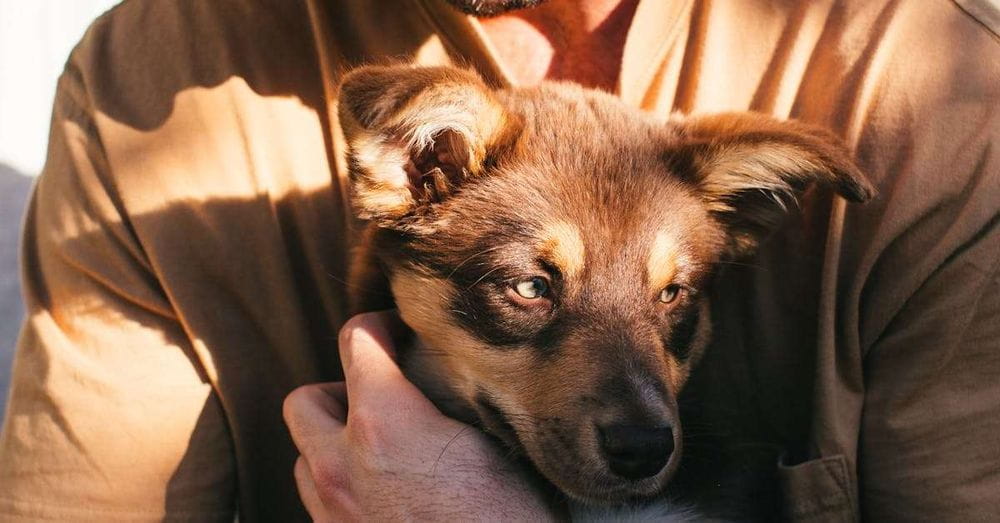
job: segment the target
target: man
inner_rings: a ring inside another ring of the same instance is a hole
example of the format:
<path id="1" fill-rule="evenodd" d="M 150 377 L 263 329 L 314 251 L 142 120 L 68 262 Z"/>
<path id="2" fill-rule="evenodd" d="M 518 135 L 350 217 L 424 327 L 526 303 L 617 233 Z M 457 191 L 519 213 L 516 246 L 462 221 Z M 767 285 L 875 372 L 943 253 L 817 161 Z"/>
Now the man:
<path id="1" fill-rule="evenodd" d="M 196 519 L 253 521 L 302 519 L 293 466 L 305 505 L 313 515 L 436 516 L 496 509 L 513 518 L 534 516 L 549 509 L 513 470 L 481 477 L 495 463 L 494 448 L 475 435 L 441 455 L 448 472 L 427 477 L 426 459 L 461 429 L 435 412 L 401 377 L 389 359 L 391 320 L 379 315 L 355 319 L 340 337 L 352 409 L 345 415 L 345 386 L 329 384 L 299 390 L 285 405 L 296 448 L 281 419 L 282 399 L 298 385 L 342 379 L 335 332 L 346 320 L 343 278 L 353 236 L 346 202 L 344 148 L 336 118 L 336 85 L 343 70 L 360 63 L 401 58 L 421 64 L 469 64 L 495 85 L 529 85 L 547 77 L 613 90 L 626 102 L 665 117 L 672 111 L 755 110 L 825 125 L 846 138 L 882 196 L 857 208 L 818 190 L 809 192 L 784 228 L 766 243 L 752 267 L 734 267 L 717 286 L 716 336 L 695 387 L 710 426 L 774 451 L 768 465 L 781 495 L 781 514 L 792 519 L 983 519 L 1000 511 L 1000 355 L 997 209 L 1000 66 L 998 11 L 985 1 L 827 1 L 552 0 L 530 10 L 501 2 L 450 0 L 461 7 L 490 11 L 467 16 L 441 0 L 363 2 L 262 0 L 129 0 L 97 21 L 71 56 L 56 98 L 48 163 L 35 191 L 25 226 L 23 270 L 28 316 L 19 344 L 11 400 L 0 445 L 0 513 L 7 519 Z"/>

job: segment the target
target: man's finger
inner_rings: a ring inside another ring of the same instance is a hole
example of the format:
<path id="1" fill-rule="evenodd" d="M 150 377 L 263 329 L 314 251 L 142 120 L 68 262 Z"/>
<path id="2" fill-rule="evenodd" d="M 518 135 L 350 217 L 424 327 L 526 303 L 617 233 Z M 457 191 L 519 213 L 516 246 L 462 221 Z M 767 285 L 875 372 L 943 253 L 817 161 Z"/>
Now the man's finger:
<path id="1" fill-rule="evenodd" d="M 423 396 L 405 377 L 394 360 L 394 339 L 398 339 L 402 323 L 394 313 L 380 312 L 357 315 L 350 319 L 341 330 L 339 338 L 341 360 L 343 365 L 349 401 L 352 406 L 377 409 L 379 405 L 392 406 L 394 411 L 400 407 L 401 402 L 416 401 L 422 406 L 429 403 Z"/>
<path id="2" fill-rule="evenodd" d="M 384 310 L 359 314 L 352 317 L 342 327 L 340 333 L 340 354 L 342 363 L 346 366 L 345 357 L 344 349 L 343 338 L 350 335 L 354 329 L 360 327 L 376 340 L 393 360 L 397 359 L 396 346 L 408 341 L 412 338 L 413 334 L 409 328 L 400 318 L 396 310 Z"/>
<path id="3" fill-rule="evenodd" d="M 302 385 L 286 397 L 283 406 L 283 416 L 295 444 L 305 456 L 325 456 L 329 451 L 328 444 L 331 438 L 342 431 L 347 418 L 346 385 L 342 382 Z"/>
<path id="4" fill-rule="evenodd" d="M 346 412 L 349 407 L 347 397 L 346 383 L 342 381 L 336 382 L 329 382 L 313 384 L 313 388 L 318 392 L 322 392 L 326 394 L 327 398 L 322 398 L 323 405 L 330 410 L 331 414 L 338 419 L 342 421 L 346 421 Z M 333 400 L 332 402 L 327 400 Z"/>
<path id="5" fill-rule="evenodd" d="M 307 463 L 304 458 L 300 456 L 296 461 L 294 467 L 294 475 L 297 488 L 302 502 L 310 516 L 315 521 L 326 521 L 328 517 L 328 509 L 322 502 L 316 489 L 315 483 Z"/>

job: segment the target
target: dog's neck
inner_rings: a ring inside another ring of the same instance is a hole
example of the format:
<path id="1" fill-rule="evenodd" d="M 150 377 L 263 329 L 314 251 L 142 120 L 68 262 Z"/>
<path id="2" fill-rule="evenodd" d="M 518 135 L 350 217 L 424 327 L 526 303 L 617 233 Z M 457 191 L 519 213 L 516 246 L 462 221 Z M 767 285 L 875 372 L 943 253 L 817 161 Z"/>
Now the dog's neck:
<path id="1" fill-rule="evenodd" d="M 535 85 L 544 80 L 566 80 L 611 92 L 616 91 L 626 37 L 639 0 L 590 0 L 586 1 L 550 1 L 535 8 L 516 10 L 496 17 L 480 19 L 481 25 L 504 65 L 520 85 Z"/>

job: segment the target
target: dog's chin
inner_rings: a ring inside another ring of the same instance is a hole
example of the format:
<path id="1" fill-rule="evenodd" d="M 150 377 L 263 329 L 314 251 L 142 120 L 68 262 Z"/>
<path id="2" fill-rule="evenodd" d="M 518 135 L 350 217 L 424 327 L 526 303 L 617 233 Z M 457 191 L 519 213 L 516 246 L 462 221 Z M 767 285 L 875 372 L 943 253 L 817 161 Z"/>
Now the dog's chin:
<path id="1" fill-rule="evenodd" d="M 510 415 L 500 408 L 485 391 L 480 390 L 473 398 L 465 399 L 459 390 L 474 388 L 461 386 L 442 379 L 443 373 L 436 372 L 432 360 L 416 357 L 418 353 L 404 353 L 401 362 L 404 372 L 411 381 L 421 389 L 443 414 L 478 428 L 499 441 L 508 451 L 509 458 L 517 460 L 537 473 L 569 498 L 582 504 L 606 506 L 633 502 L 654 496 L 662 491 L 664 486 L 676 467 L 679 449 L 664 469 L 654 476 L 638 480 L 628 480 L 612 473 L 598 455 L 579 450 L 578 444 L 570 448 L 564 447 L 565 441 L 559 441 L 560 449 L 548 452 L 542 450 L 552 446 L 539 439 L 548 437 L 565 440 L 566 436 L 544 435 L 538 427 L 517 428 Z M 520 416 L 520 424 L 531 423 Z"/>
<path id="2" fill-rule="evenodd" d="M 590 506 L 614 506 L 639 503 L 659 495 L 663 490 L 668 473 L 662 472 L 656 476 L 636 481 L 625 480 L 605 471 L 596 472 L 588 471 L 591 473 L 583 472 L 577 477 L 557 477 L 546 475 L 547 479 L 569 498 L 580 504 Z M 583 477 L 587 477 L 586 481 L 579 481 Z"/>

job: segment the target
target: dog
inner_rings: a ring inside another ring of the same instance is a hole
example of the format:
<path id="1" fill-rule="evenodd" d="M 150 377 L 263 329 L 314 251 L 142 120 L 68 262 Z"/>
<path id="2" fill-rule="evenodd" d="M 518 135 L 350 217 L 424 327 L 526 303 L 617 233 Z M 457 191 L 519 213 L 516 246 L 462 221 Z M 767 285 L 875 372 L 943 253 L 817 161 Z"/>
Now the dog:
<path id="1" fill-rule="evenodd" d="M 338 115 L 347 144 L 353 208 L 363 227 L 348 279 L 354 312 L 396 308 L 418 340 L 399 356 L 403 371 L 444 413 L 480 427 L 522 456 L 555 488 L 580 505 L 615 506 L 660 496 L 680 463 L 683 432 L 676 399 L 711 337 L 709 290 L 721 264 L 750 257 L 763 238 L 781 221 L 789 204 L 812 183 L 827 186 L 853 202 L 867 201 L 875 193 L 840 140 L 821 128 L 753 113 L 732 113 L 658 120 L 605 93 L 566 83 L 546 83 L 530 88 L 492 88 L 474 73 L 456 67 L 365 66 L 347 73 L 340 87 Z M 598 519 L 613 512 L 590 512 Z"/>

